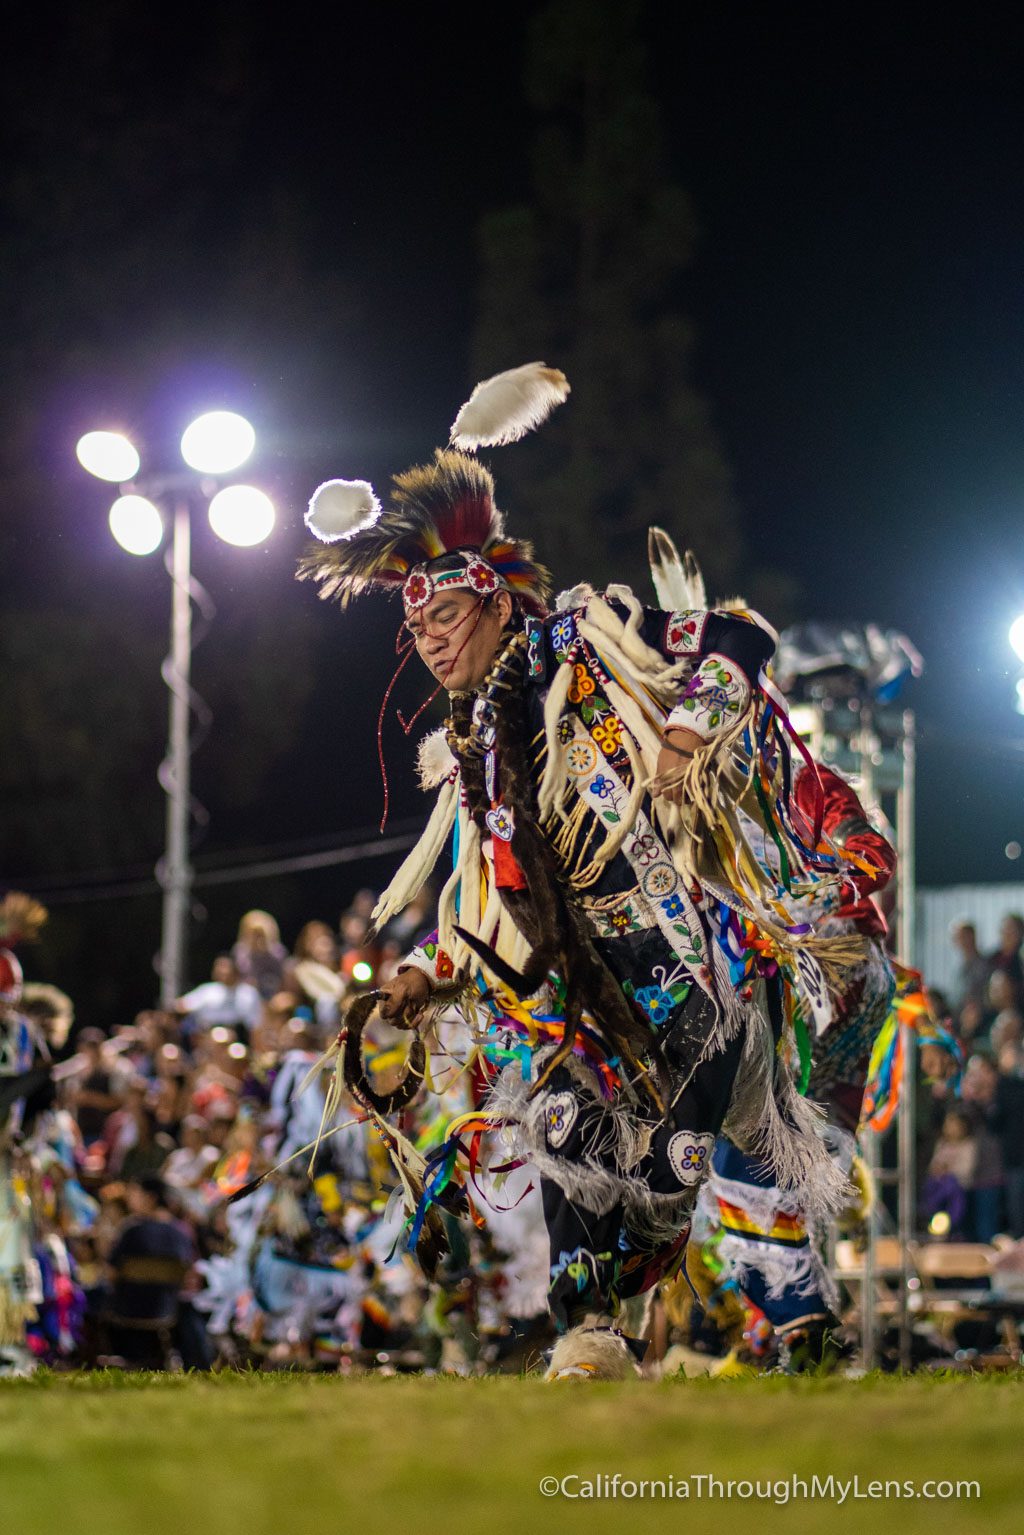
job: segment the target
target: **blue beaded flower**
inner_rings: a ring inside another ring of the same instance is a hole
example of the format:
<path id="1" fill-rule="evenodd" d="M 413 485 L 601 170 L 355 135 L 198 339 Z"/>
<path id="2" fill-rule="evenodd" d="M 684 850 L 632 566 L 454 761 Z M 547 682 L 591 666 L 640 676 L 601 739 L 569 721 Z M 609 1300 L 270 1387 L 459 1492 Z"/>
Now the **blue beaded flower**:
<path id="1" fill-rule="evenodd" d="M 670 1015 L 673 1009 L 673 1001 L 671 995 L 657 986 L 652 986 L 636 991 L 636 1000 L 656 1025 L 665 1021 Z"/>

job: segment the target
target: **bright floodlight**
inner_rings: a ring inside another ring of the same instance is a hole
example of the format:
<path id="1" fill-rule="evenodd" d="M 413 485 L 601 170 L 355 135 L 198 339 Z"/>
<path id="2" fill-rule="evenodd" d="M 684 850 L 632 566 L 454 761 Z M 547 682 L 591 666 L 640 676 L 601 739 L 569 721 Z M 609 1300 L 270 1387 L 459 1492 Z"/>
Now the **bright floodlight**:
<path id="1" fill-rule="evenodd" d="M 209 520 L 215 532 L 224 540 L 237 546 L 253 546 L 263 541 L 273 529 L 275 516 L 273 504 L 265 493 L 254 487 L 235 484 L 220 491 L 213 498 L 209 507 Z"/>
<path id="2" fill-rule="evenodd" d="M 1020 615 L 1011 625 L 1008 636 L 1010 644 L 1017 656 L 1024 662 L 1024 615 Z"/>
<path id="3" fill-rule="evenodd" d="M 140 467 L 139 455 L 129 440 L 120 433 L 97 431 L 85 434 L 79 441 L 76 447 L 77 457 L 84 468 L 97 477 L 115 483 L 122 483 L 133 479 Z"/>
<path id="4" fill-rule="evenodd" d="M 200 416 L 186 430 L 181 440 L 181 452 L 186 464 L 201 473 L 218 474 L 233 472 L 249 458 L 255 445 L 255 431 L 249 422 L 235 412 L 215 411 Z"/>
<path id="5" fill-rule="evenodd" d="M 140 556 L 152 553 L 160 544 L 163 534 L 163 523 L 160 512 L 154 504 L 142 496 L 128 495 L 118 499 L 111 508 L 109 518 L 111 530 L 116 540 L 126 551 Z"/>

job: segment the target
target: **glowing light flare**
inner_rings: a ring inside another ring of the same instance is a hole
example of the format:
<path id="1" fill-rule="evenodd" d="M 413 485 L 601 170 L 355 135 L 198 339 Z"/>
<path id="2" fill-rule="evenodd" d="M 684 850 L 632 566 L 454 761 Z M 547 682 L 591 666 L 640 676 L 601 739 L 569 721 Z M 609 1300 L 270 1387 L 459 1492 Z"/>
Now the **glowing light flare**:
<path id="1" fill-rule="evenodd" d="M 1009 643 L 1020 660 L 1024 661 L 1024 613 L 1015 619 L 1008 632 Z"/>
<path id="2" fill-rule="evenodd" d="M 154 552 L 160 545 L 163 535 L 163 520 L 157 507 L 150 500 L 138 495 L 126 495 L 118 499 L 111 508 L 109 515 L 109 524 L 114 537 L 127 552 L 141 556 Z"/>
<path id="3" fill-rule="evenodd" d="M 132 480 L 140 468 L 140 457 L 129 439 L 118 432 L 94 431 L 84 435 L 76 444 L 76 456 L 84 468 L 96 477 L 114 483 L 121 483 Z"/>
<path id="4" fill-rule="evenodd" d="M 248 460 L 255 446 L 255 430 L 244 417 L 228 411 L 215 411 L 204 414 L 191 423 L 181 438 L 181 453 L 187 465 L 201 473 L 220 474 L 232 472 Z"/>
<path id="5" fill-rule="evenodd" d="M 355 981 L 361 983 L 365 983 L 372 979 L 373 975 L 373 969 L 371 965 L 364 961 L 357 961 L 352 968 L 352 976 Z"/>
<path id="6" fill-rule="evenodd" d="M 236 546 L 250 547 L 260 543 L 268 537 L 275 524 L 275 512 L 273 504 L 265 493 L 252 486 L 234 485 L 219 491 L 213 498 L 209 507 L 209 521 L 215 532 L 225 541 Z"/>
<path id="7" fill-rule="evenodd" d="M 797 703 L 791 706 L 789 712 L 790 723 L 797 734 L 806 739 L 814 735 L 820 727 L 820 713 L 813 705 Z"/>

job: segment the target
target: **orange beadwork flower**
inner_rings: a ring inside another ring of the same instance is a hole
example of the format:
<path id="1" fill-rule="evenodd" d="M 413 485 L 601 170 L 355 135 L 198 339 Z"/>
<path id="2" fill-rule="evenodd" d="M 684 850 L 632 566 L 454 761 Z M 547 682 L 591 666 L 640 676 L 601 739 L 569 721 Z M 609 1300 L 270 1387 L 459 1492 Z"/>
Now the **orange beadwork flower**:
<path id="1" fill-rule="evenodd" d="M 569 689 L 568 698 L 570 702 L 577 703 L 595 692 L 595 684 L 588 672 L 586 666 L 578 662 L 573 668 L 574 680 Z"/>

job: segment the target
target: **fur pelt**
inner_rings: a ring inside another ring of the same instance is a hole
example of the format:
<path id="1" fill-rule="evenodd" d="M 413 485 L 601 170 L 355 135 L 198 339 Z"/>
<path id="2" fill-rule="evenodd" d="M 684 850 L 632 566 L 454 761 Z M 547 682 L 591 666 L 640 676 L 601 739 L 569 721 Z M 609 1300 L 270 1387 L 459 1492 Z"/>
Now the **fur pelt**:
<path id="1" fill-rule="evenodd" d="M 444 727 L 443 726 L 430 733 L 421 740 L 417 752 L 417 772 L 421 788 L 426 791 L 437 788 L 448 779 L 457 768 L 457 763 L 448 744 Z"/>
<path id="2" fill-rule="evenodd" d="M 621 1381 L 640 1376 L 641 1372 L 626 1342 L 608 1327 L 596 1327 L 586 1323 L 570 1330 L 555 1344 L 544 1380 L 573 1379 Z"/>

